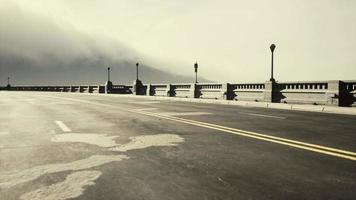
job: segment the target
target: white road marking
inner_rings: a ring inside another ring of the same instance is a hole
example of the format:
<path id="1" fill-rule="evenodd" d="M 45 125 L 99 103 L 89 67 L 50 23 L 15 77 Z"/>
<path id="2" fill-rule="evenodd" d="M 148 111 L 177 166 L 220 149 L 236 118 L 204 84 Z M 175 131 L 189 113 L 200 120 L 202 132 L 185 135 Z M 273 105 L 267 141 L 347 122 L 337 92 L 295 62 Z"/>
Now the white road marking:
<path id="1" fill-rule="evenodd" d="M 203 112 L 161 112 L 159 113 L 154 113 L 157 114 L 169 116 L 187 116 L 202 115 L 209 115 L 213 113 Z"/>
<path id="2" fill-rule="evenodd" d="M 55 121 L 56 124 L 61 128 L 63 132 L 71 132 L 72 130 L 65 125 L 62 121 Z"/>
<path id="3" fill-rule="evenodd" d="M 139 109 L 135 109 L 133 110 L 140 111 L 145 111 L 156 110 L 159 108 L 141 108 Z"/>
<path id="4" fill-rule="evenodd" d="M 63 163 L 57 164 L 51 164 L 38 166 L 20 171 L 16 170 L 7 172 L 0 172 L 0 188 L 8 188 L 24 183 L 35 180 L 41 176 L 46 174 L 62 172 L 69 171 L 75 171 L 88 169 L 106 164 L 117 161 L 121 161 L 125 159 L 129 159 L 129 157 L 125 155 L 95 155 L 88 158 L 67 163 L 61 164 Z"/>
<path id="5" fill-rule="evenodd" d="M 66 133 L 68 134 L 59 134 L 54 136 L 51 140 L 53 142 L 78 142 L 85 143 L 102 147 L 113 147 L 118 145 L 115 141 L 114 139 L 120 136 L 109 136 L 98 134 L 70 133 Z"/>
<path id="6" fill-rule="evenodd" d="M 76 172 L 69 175 L 66 178 L 63 182 L 56 183 L 49 186 L 45 186 L 38 189 L 25 194 L 20 197 L 20 199 L 29 200 L 52 200 L 54 199 L 59 200 L 72 199 L 81 196 L 85 190 L 87 186 L 95 185 L 95 180 L 101 176 L 102 172 L 98 171 L 79 171 L 81 172 Z"/>
<path id="7" fill-rule="evenodd" d="M 184 138 L 180 137 L 179 135 L 169 134 L 161 134 L 157 135 L 147 135 L 132 137 L 130 137 L 131 141 L 131 142 L 128 143 L 117 147 L 110 148 L 111 151 L 125 152 L 131 150 L 141 149 L 150 147 L 159 146 L 175 146 L 179 145 L 176 143 L 180 143 L 184 142 Z"/>
<path id="8" fill-rule="evenodd" d="M 286 119 L 286 117 L 275 116 L 271 115 L 266 115 L 254 113 L 245 113 L 241 112 L 239 113 L 244 114 L 252 116 L 257 116 L 262 117 L 273 118 L 282 119 Z"/>

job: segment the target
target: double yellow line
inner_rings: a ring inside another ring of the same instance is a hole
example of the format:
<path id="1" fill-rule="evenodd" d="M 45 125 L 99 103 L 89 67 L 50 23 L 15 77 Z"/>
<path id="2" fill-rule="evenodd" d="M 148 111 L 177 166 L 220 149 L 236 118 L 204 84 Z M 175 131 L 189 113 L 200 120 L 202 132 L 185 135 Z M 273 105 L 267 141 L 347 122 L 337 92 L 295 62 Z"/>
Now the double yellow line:
<path id="1" fill-rule="evenodd" d="M 305 150 L 319 153 L 331 156 L 337 157 L 354 161 L 356 161 L 356 153 L 354 152 L 323 146 L 284 138 L 257 133 L 255 132 L 242 130 L 228 127 L 214 124 L 181 118 L 149 112 L 144 111 L 135 109 L 126 108 L 100 103 L 84 100 L 74 99 L 70 98 L 56 97 L 51 97 L 54 98 L 63 99 L 85 103 L 87 103 L 101 106 L 115 108 L 121 110 L 153 117 L 174 121 L 178 122 L 192 125 L 211 129 L 229 133 L 242 136 L 256 139 L 279 144 L 287 146 Z"/>
<path id="2" fill-rule="evenodd" d="M 288 146 L 301 149 L 315 152 L 328 155 L 346 159 L 356 161 L 356 153 L 354 152 L 333 148 L 314 144 L 288 139 L 280 137 L 272 136 L 264 134 L 232 128 L 214 124 L 192 120 L 175 117 L 171 116 L 163 115 L 156 113 L 141 111 L 136 110 L 132 109 L 128 109 L 127 111 L 145 115 L 164 119 L 183 123 L 192 125 L 211 129 L 238 135 L 256 139 L 270 142 Z"/>

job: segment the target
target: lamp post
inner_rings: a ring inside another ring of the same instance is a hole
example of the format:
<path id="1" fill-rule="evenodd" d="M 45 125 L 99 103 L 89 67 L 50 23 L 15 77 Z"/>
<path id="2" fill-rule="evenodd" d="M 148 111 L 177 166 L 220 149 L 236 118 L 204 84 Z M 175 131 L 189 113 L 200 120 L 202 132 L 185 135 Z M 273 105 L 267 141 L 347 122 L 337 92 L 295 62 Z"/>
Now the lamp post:
<path id="1" fill-rule="evenodd" d="M 108 81 L 109 83 L 110 81 L 110 67 L 107 68 L 107 72 L 108 78 L 107 77 Z"/>
<path id="2" fill-rule="evenodd" d="M 195 73 L 196 77 L 195 78 L 195 83 L 198 83 L 197 75 L 198 69 L 198 65 L 197 61 L 194 65 Z"/>
<path id="3" fill-rule="evenodd" d="M 139 80 L 138 74 L 138 70 L 139 64 L 137 61 L 136 66 L 136 80 Z"/>
<path id="4" fill-rule="evenodd" d="M 271 53 L 271 76 L 270 81 L 274 81 L 273 72 L 273 68 L 274 62 L 273 58 L 274 60 L 274 51 L 276 47 L 275 43 L 274 45 L 273 43 L 270 47 Z"/>

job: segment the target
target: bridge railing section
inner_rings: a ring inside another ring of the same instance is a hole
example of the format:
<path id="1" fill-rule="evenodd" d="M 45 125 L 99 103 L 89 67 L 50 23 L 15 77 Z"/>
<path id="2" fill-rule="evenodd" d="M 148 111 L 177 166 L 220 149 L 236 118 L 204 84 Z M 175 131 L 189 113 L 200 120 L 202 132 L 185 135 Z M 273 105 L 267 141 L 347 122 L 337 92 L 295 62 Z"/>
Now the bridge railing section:
<path id="1" fill-rule="evenodd" d="M 170 93 L 171 89 L 170 84 L 150 84 L 146 85 L 146 94 L 149 96 L 171 96 Z"/>
<path id="2" fill-rule="evenodd" d="M 264 101 L 264 95 L 265 87 L 265 83 L 245 83 L 243 84 L 231 84 L 232 99 L 234 100 L 249 101 Z"/>
<path id="3" fill-rule="evenodd" d="M 197 83 L 195 87 L 196 87 L 196 90 L 195 95 L 196 93 L 196 98 L 211 99 L 229 99 L 228 96 L 229 83 Z"/>
<path id="4" fill-rule="evenodd" d="M 196 96 L 196 94 L 195 89 L 196 85 L 191 83 L 174 83 L 170 85 L 170 96 L 174 97 L 189 98 L 195 98 Z"/>
<path id="5" fill-rule="evenodd" d="M 14 91 L 37 91 L 56 92 L 67 92 L 94 93 L 104 93 L 104 86 L 97 85 L 93 86 L 85 85 L 87 86 L 77 85 L 72 85 L 70 86 L 13 86 L 9 88 L 5 88 L 3 89 Z"/>
<path id="6" fill-rule="evenodd" d="M 131 94 L 132 92 L 132 85 L 131 87 L 128 85 L 112 85 L 112 86 L 109 92 L 107 93 L 120 94 Z"/>
<path id="7" fill-rule="evenodd" d="M 320 104 L 324 104 L 322 105 L 328 104 L 328 101 L 335 101 L 331 98 L 336 98 L 334 91 L 330 93 L 329 86 L 331 85 L 327 82 L 312 82 L 278 82 L 276 85 L 274 99 L 276 102 L 289 103 Z"/>
<path id="8" fill-rule="evenodd" d="M 0 87 L 0 90 L 29 91 L 71 92 L 86 93 L 101 93 L 124 94 L 134 94 L 153 96 L 162 96 L 188 98 L 219 99 L 242 101 L 254 101 L 269 102 L 286 103 L 309 104 L 345 106 L 356 106 L 356 80 L 351 80 L 347 81 L 306 81 L 284 82 L 273 82 L 269 81 L 262 83 L 183 83 L 159 84 L 114 85 L 110 84 L 104 85 L 82 85 L 60 86 L 26 86 Z M 135 89 L 140 93 L 135 93 Z"/>

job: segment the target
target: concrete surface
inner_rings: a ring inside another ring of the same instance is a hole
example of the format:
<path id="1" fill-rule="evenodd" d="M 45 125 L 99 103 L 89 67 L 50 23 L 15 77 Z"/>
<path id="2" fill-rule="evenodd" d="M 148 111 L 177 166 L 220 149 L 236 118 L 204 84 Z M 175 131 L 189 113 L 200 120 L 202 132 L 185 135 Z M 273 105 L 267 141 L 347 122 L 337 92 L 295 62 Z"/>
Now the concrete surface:
<path id="1" fill-rule="evenodd" d="M 298 104 L 276 103 L 263 102 L 241 101 L 228 101 L 224 100 L 206 99 L 183 98 L 171 97 L 149 96 L 145 96 L 123 95 L 115 95 L 115 97 L 120 98 L 122 97 L 127 98 L 127 97 L 136 98 L 155 100 L 165 101 L 182 102 L 191 102 L 198 103 L 213 104 L 232 105 L 249 107 L 277 109 L 288 110 L 304 111 L 311 112 L 318 112 L 329 113 L 349 115 L 356 115 L 356 107 L 342 107 L 323 105 L 316 105 Z M 86 94 L 89 95 L 103 95 L 101 94 Z"/>
<path id="2" fill-rule="evenodd" d="M 128 96 L 75 94 L 67 93 L 22 92 L 0 92 L 0 200 L 25 199 L 155 199 L 355 199 L 356 193 L 356 116 L 326 113 L 225 105 L 167 101 L 160 99 L 135 98 Z"/>

